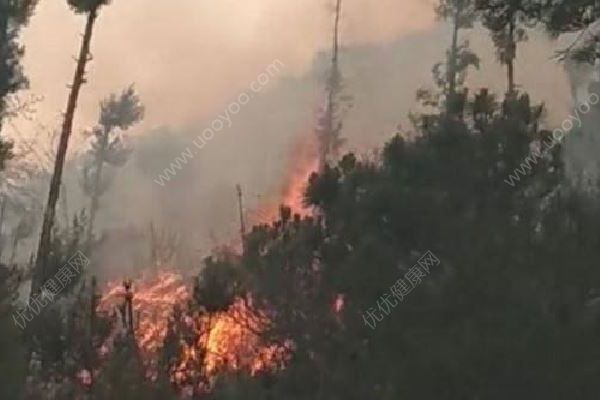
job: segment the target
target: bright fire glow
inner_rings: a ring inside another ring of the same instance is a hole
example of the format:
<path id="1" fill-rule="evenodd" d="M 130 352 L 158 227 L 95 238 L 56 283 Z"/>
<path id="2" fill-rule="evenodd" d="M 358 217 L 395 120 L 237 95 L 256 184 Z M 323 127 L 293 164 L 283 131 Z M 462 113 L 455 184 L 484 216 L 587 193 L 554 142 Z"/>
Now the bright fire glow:
<path id="1" fill-rule="evenodd" d="M 257 210 L 250 213 L 248 221 L 252 224 L 268 223 L 279 218 L 279 208 L 282 204 L 291 208 L 292 212 L 301 215 L 302 217 L 311 215 L 311 210 L 303 205 L 303 199 L 310 175 L 318 170 L 319 163 L 313 136 L 310 136 L 301 138 L 293 148 L 287 172 L 284 177 L 282 186 L 278 195 L 274 200 L 264 202 Z"/>
<path id="2" fill-rule="evenodd" d="M 292 346 L 288 343 L 280 345 L 264 344 L 260 336 L 269 324 L 267 317 L 253 308 L 251 299 L 237 299 L 227 311 L 193 316 L 183 313 L 180 321 L 195 338 L 189 345 L 181 339 L 179 357 L 176 364 L 170 370 L 172 382 L 183 388 L 194 381 L 194 377 L 201 375 L 209 382 L 202 382 L 203 390 L 208 390 L 215 377 L 221 372 L 244 371 L 252 375 L 262 372 L 282 369 L 289 356 Z M 155 278 L 135 281 L 133 287 L 134 332 L 136 340 L 148 367 L 153 369 L 169 330 L 169 321 L 173 314 L 174 307 L 178 306 L 183 309 L 190 299 L 190 291 L 184 283 L 181 275 L 171 272 L 159 272 Z M 111 283 L 101 301 L 98 310 L 108 312 L 124 304 L 126 291 L 121 283 Z M 156 371 L 149 371 L 148 376 L 154 379 Z"/>
<path id="3" fill-rule="evenodd" d="M 189 297 L 189 292 L 180 275 L 172 272 L 160 272 L 157 276 L 151 279 L 144 279 L 134 282 L 133 312 L 135 324 L 134 329 L 137 343 L 147 356 L 153 354 L 161 347 L 167 331 L 168 319 L 176 304 L 183 305 Z M 108 289 L 99 304 L 99 311 L 110 311 L 123 304 L 125 300 L 125 290 L 121 282 L 113 282 L 108 285 Z"/>
<path id="4" fill-rule="evenodd" d="M 290 345 L 263 345 L 260 336 L 269 321 L 262 315 L 251 308 L 247 301 L 238 298 L 233 305 L 225 312 L 221 312 L 199 318 L 193 321 L 197 335 L 197 341 L 191 345 L 183 343 L 184 347 L 182 352 L 183 356 L 172 374 L 179 380 L 184 379 L 189 372 L 190 365 L 203 365 L 208 376 L 214 376 L 220 372 L 235 371 L 245 371 L 252 375 L 260 372 L 277 370 L 283 367 L 289 355 Z"/>
<path id="5" fill-rule="evenodd" d="M 243 371 L 251 375 L 280 370 L 285 366 L 293 349 L 292 342 L 274 344 L 264 343 L 261 335 L 269 326 L 269 319 L 254 307 L 250 297 L 237 299 L 226 311 L 192 316 L 186 313 L 186 306 L 191 299 L 191 292 L 179 273 L 161 271 L 152 278 L 144 278 L 133 282 L 133 298 L 134 336 L 149 369 L 149 378 L 155 378 L 157 361 L 171 326 L 184 326 L 184 330 L 193 337 L 192 341 L 179 339 L 179 354 L 176 363 L 170 366 L 171 381 L 181 389 L 181 393 L 188 396 L 209 390 L 217 375 L 224 372 Z M 254 224 L 266 223 L 278 219 L 281 204 L 291 207 L 292 213 L 305 217 L 311 214 L 311 210 L 304 206 L 303 199 L 310 175 L 318 170 L 318 157 L 312 136 L 299 141 L 293 150 L 288 170 L 284 177 L 281 191 L 270 201 L 266 201 L 256 210 L 249 213 L 248 222 Z M 121 282 L 114 282 L 109 285 L 97 309 L 106 313 L 124 305 L 127 292 Z M 182 312 L 180 321 L 172 321 L 174 307 L 179 307 Z M 343 298 L 337 298 L 334 307 L 338 313 L 343 306 Z"/>

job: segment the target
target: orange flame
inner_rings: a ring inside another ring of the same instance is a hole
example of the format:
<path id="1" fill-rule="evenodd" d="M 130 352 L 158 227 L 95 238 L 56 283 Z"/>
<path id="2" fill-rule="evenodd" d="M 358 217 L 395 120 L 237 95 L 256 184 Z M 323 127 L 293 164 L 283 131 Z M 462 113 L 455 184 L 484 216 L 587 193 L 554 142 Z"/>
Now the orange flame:
<path id="1" fill-rule="evenodd" d="M 202 365 L 208 376 L 215 376 L 220 372 L 245 371 L 253 375 L 259 372 L 277 370 L 283 367 L 288 356 L 291 345 L 287 343 L 281 346 L 277 345 L 263 345 L 260 336 L 268 324 L 267 318 L 252 308 L 247 300 L 237 299 L 227 311 L 204 316 L 196 320 L 197 340 L 191 345 L 183 344 L 182 357 L 173 374 L 180 379 L 184 377 L 190 364 Z"/>
<path id="2" fill-rule="evenodd" d="M 311 214 L 311 210 L 306 207 L 303 202 L 304 193 L 306 189 L 310 175 L 318 170 L 319 162 L 313 136 L 299 138 L 292 150 L 287 172 L 284 177 L 282 186 L 278 196 L 274 199 L 269 200 L 264 203 L 256 210 L 250 213 L 249 222 L 253 224 L 267 223 L 276 219 L 279 217 L 279 208 L 282 204 L 291 208 L 292 213 L 296 213 L 304 217 Z"/>
<path id="3" fill-rule="evenodd" d="M 160 272 L 154 279 L 143 279 L 137 282 L 133 299 L 133 307 L 135 323 L 134 330 L 137 342 L 145 355 L 152 355 L 161 347 L 167 331 L 168 319 L 172 312 L 175 305 L 185 303 L 189 297 L 189 292 L 180 275 L 172 272 Z M 98 307 L 99 311 L 111 311 L 124 302 L 126 293 L 122 284 L 115 282 L 108 284 L 108 290 L 101 300 Z"/>
<path id="4" fill-rule="evenodd" d="M 292 342 L 269 344 L 263 342 L 261 335 L 269 326 L 269 319 L 252 305 L 251 298 L 239 298 L 224 312 L 192 316 L 183 314 L 182 321 L 196 338 L 193 342 L 180 341 L 180 353 L 176 363 L 170 367 L 171 381 L 180 387 L 182 395 L 208 391 L 217 374 L 234 371 L 244 371 L 252 375 L 263 372 L 280 370 L 285 366 L 293 349 Z M 158 353 L 167 337 L 174 308 L 188 303 L 191 298 L 190 290 L 184 283 L 181 275 L 173 272 L 161 271 L 152 279 L 142 279 L 134 283 L 132 304 L 135 322 L 134 335 L 144 358 L 151 368 L 157 365 Z M 298 141 L 291 154 L 288 171 L 284 177 L 282 187 L 278 195 L 249 214 L 248 222 L 252 224 L 267 223 L 278 218 L 281 204 L 291 207 L 292 213 L 305 217 L 313 212 L 303 205 L 303 199 L 310 175 L 318 170 L 318 158 L 313 136 Z M 123 304 L 126 292 L 121 282 L 109 283 L 97 311 L 108 312 Z M 339 298 L 334 306 L 338 312 L 343 306 L 343 298 Z M 203 375 L 208 380 L 198 382 L 198 374 Z M 156 379 L 156 371 L 151 371 L 148 376 Z"/>
<path id="5" fill-rule="evenodd" d="M 209 381 L 203 384 L 203 391 L 209 390 L 211 383 L 219 373 L 235 371 L 245 371 L 252 375 L 265 371 L 274 371 L 283 368 L 292 348 L 290 342 L 280 345 L 264 344 L 260 336 L 269 324 L 268 318 L 253 307 L 250 298 L 243 299 L 238 298 L 225 312 L 192 316 L 184 314 L 181 320 L 197 338 L 191 343 L 181 341 L 180 346 L 181 350 L 176 364 L 170 368 L 171 381 L 182 388 L 201 373 Z M 163 346 L 168 330 L 174 307 L 187 304 L 190 299 L 190 292 L 183 282 L 182 276 L 172 272 L 160 272 L 155 278 L 138 280 L 134 285 L 133 307 L 135 320 L 134 335 L 149 370 L 148 377 L 156 379 L 156 368 L 159 351 Z M 122 285 L 112 282 L 109 286 L 98 307 L 99 311 L 106 312 L 123 304 L 126 292 Z"/>

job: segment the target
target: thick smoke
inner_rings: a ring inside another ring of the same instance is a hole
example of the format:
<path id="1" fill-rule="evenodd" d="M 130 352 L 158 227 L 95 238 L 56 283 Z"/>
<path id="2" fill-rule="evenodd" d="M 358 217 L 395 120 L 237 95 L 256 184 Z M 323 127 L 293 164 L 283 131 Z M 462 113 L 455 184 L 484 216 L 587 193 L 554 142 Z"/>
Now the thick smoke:
<path id="1" fill-rule="evenodd" d="M 201 256 L 216 242 L 227 242 L 239 232 L 235 185 L 242 184 L 248 211 L 276 198 L 285 182 L 296 144 L 313 135 L 317 112 L 325 99 L 323 86 L 329 65 L 330 11 L 318 0 L 299 3 L 275 1 L 200 3 L 154 1 L 149 3 L 137 1 L 116 2 L 101 16 L 88 84 L 85 88 L 78 121 L 80 129 L 95 123 L 98 99 L 134 81 L 147 108 L 147 121 L 129 138 L 134 151 L 128 164 L 115 173 L 114 185 L 102 199 L 98 220 L 98 228 L 148 227 L 151 221 L 178 233 L 190 252 Z M 345 151 L 364 153 L 377 146 L 397 132 L 399 125 L 410 130 L 407 115 L 415 106 L 415 90 L 430 83 L 432 65 L 443 58 L 448 44 L 448 28 L 432 22 L 430 5 L 420 1 L 409 2 L 383 1 L 365 8 L 357 1 L 348 1 L 343 13 L 341 67 L 347 92 L 353 96 L 354 109 L 345 117 L 343 135 L 347 140 Z M 69 52 L 76 47 L 75 38 L 66 39 L 79 29 L 55 3 L 42 2 L 38 18 L 56 22 L 52 38 L 69 44 L 60 46 L 61 50 L 40 50 L 39 37 L 45 28 L 33 23 L 28 38 L 33 91 L 47 94 L 44 113 L 53 107 L 59 111 L 66 91 L 55 82 L 68 79 Z M 517 78 L 534 99 L 551 99 L 547 104 L 553 115 L 567 112 L 569 86 L 561 67 L 546 68 L 542 74 L 534 65 L 547 65 L 554 48 L 545 39 L 536 37 L 522 48 Z M 163 187 L 154 180 L 231 102 L 276 58 L 285 65 L 269 84 L 233 117 L 231 128 L 222 130 Z M 469 85 L 475 89 L 484 85 L 501 93 L 504 87 L 502 67 L 497 64 L 492 46 L 485 30 L 470 32 L 473 47 L 485 62 L 484 72 L 472 74 Z M 70 212 L 88 205 L 78 188 L 77 157 L 73 157 L 67 172 Z M 33 69 L 41 57 L 52 58 L 44 72 Z M 140 23 L 139 10 L 148 16 Z M 75 146 L 80 149 L 85 144 L 80 138 Z"/>
<path id="2" fill-rule="evenodd" d="M 600 138 L 598 134 L 598 127 L 600 123 L 600 111 L 597 100 L 600 95 L 600 67 L 596 59 L 596 65 L 577 62 L 570 59 L 569 55 L 582 48 L 595 45 L 597 36 L 600 32 L 600 23 L 596 22 L 580 35 L 569 35 L 564 39 L 564 48 L 570 48 L 571 52 L 566 57 L 565 69 L 568 73 L 571 87 L 571 100 L 569 112 L 561 122 L 565 127 L 573 127 L 565 133 L 565 150 L 564 154 L 567 170 L 568 183 L 574 188 L 583 192 L 597 194 L 600 180 Z"/>

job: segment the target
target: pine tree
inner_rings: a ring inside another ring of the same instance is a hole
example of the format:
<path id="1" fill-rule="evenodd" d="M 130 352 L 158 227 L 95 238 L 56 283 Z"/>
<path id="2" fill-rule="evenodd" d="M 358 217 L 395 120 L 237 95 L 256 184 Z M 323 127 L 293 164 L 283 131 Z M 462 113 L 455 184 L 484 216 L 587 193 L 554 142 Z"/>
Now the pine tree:
<path id="1" fill-rule="evenodd" d="M 499 59 L 502 64 L 506 65 L 507 71 L 507 95 L 513 95 L 516 89 L 515 74 L 515 62 L 517 55 L 517 47 L 518 43 L 527 40 L 526 28 L 534 26 L 541 19 L 541 3 L 537 0 L 476 0 L 476 6 L 482 17 L 482 21 L 485 27 L 490 31 L 497 50 L 497 54 Z"/>
<path id="2" fill-rule="evenodd" d="M 564 33 L 573 32 L 577 32 L 585 29 L 600 18 L 600 4 L 595 0 L 561 0 L 563 1 L 544 2 L 543 7 L 543 21 L 549 32 L 556 36 Z"/>
<path id="3" fill-rule="evenodd" d="M 474 2 L 471 0 L 442 0 L 436 8 L 436 12 L 439 17 L 446 20 L 450 20 L 452 27 L 452 39 L 450 49 L 448 53 L 447 72 L 447 92 L 452 95 L 456 92 L 458 68 L 461 46 L 459 42 L 459 36 L 460 30 L 472 28 L 476 16 L 475 13 Z"/>
<path id="4" fill-rule="evenodd" d="M 557 37 L 564 33 L 577 33 L 574 39 L 566 48 L 556 51 L 556 58 L 561 61 L 567 58 L 569 58 L 577 62 L 585 62 L 593 65 L 600 56 L 599 36 L 597 27 L 593 27 L 594 23 L 600 18 L 600 3 L 593 0 L 579 0 L 577 1 L 566 1 L 557 3 L 545 4 L 543 8 L 543 22 L 547 31 L 552 37 Z"/>
<path id="5" fill-rule="evenodd" d="M 33 0 L 0 0 L 0 173 L 4 170 L 5 164 L 12 156 L 12 143 L 5 140 L 2 135 L 3 120 L 6 114 L 8 96 L 27 86 L 28 82 L 20 64 L 20 60 L 24 53 L 23 47 L 18 44 L 17 39 L 21 27 L 28 22 L 37 1 Z M 10 270 L 0 263 L 0 333 L 0 375 L 2 379 L 0 386 L 0 398 L 21 398 L 25 381 L 26 369 L 26 350 L 21 332 L 13 319 L 13 301 L 16 295 L 20 281 L 19 273 L 15 270 Z M 7 199 L 3 193 L 0 208 L 0 237 L 3 229 Z"/>
<path id="6" fill-rule="evenodd" d="M 21 89 L 28 87 L 28 81 L 23 71 L 20 61 L 24 53 L 24 49 L 17 41 L 20 32 L 20 28 L 27 23 L 38 0 L 0 0 L 0 134 L 2 134 L 3 120 L 7 111 L 7 97 Z M 5 161 L 12 156 L 12 143 L 5 140 L 0 136 L 0 170 L 3 166 Z"/>
<path id="7" fill-rule="evenodd" d="M 48 276 L 46 271 L 53 227 L 55 222 L 55 215 L 69 139 L 72 131 L 74 117 L 81 88 L 85 81 L 85 69 L 88 62 L 91 58 L 90 50 L 94 26 L 101 7 L 109 2 L 109 0 L 67 0 L 69 4 L 76 14 L 87 14 L 87 20 L 71 89 L 64 118 L 54 167 L 54 171 L 51 179 L 47 203 L 43 218 L 42 229 L 38 246 L 36 265 L 32 282 L 32 294 L 36 293 Z"/>
<path id="8" fill-rule="evenodd" d="M 13 313 L 17 311 L 13 306 L 13 302 L 17 292 L 20 281 L 16 270 L 7 268 L 0 263 L 0 331 L 3 333 L 0 336 L 0 373 L 2 377 L 2 383 L 0 386 L 0 398 L 5 399 L 19 399 L 24 387 L 26 371 L 26 351 L 23 338 L 23 334 L 13 319 Z"/>
<path id="9" fill-rule="evenodd" d="M 128 129 L 143 118 L 144 109 L 132 85 L 118 96 L 114 94 L 105 99 L 100 105 L 100 116 L 98 126 L 93 130 L 94 140 L 88 152 L 92 163 L 84 166 L 82 184 L 84 192 L 91 198 L 89 221 L 87 232 L 88 244 L 92 238 L 96 216 L 98 211 L 100 198 L 107 188 L 109 182 L 103 182 L 103 172 L 105 164 L 115 167 L 121 166 L 126 163 L 131 150 L 123 144 L 122 132 Z"/>
<path id="10" fill-rule="evenodd" d="M 343 112 L 343 103 L 350 101 L 349 97 L 343 95 L 343 79 L 339 65 L 339 31 L 342 8 L 342 0 L 336 0 L 334 23 L 331 67 L 327 78 L 326 85 L 327 98 L 326 103 L 319 118 L 316 131 L 319 148 L 319 159 L 321 169 L 330 160 L 335 160 L 344 141 L 341 137 L 341 133 L 343 125 L 341 121 L 341 115 Z"/>
<path id="11" fill-rule="evenodd" d="M 473 67 L 479 70 L 480 64 L 480 59 L 470 48 L 467 40 L 461 42 L 459 35 L 461 30 L 472 28 L 476 15 L 474 0 L 441 0 L 436 6 L 435 11 L 439 18 L 452 21 L 452 37 L 450 47 L 447 51 L 446 60 L 435 64 L 432 69 L 434 88 L 423 87 L 418 90 L 416 97 L 421 110 L 417 112 L 409 112 L 409 118 L 415 129 L 421 134 L 428 135 L 437 129 L 440 122 L 448 118 L 455 120 L 463 120 L 468 101 L 468 89 L 463 87 L 469 68 Z"/>

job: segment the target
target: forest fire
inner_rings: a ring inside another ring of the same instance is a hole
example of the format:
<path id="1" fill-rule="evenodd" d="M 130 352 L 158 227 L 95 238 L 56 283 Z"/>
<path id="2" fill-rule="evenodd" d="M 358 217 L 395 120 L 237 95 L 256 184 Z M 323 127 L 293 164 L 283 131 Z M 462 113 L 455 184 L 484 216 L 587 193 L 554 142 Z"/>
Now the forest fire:
<path id="1" fill-rule="evenodd" d="M 600 0 L 215 1 L 0 0 L 0 400 L 200 400 L 599 399 L 600 255 L 600 141 L 596 132 L 600 115 Z"/>
<path id="2" fill-rule="evenodd" d="M 189 292 L 180 275 L 172 272 L 160 272 L 152 279 L 144 279 L 135 282 L 133 301 L 133 311 L 135 322 L 133 329 L 138 343 L 145 355 L 152 355 L 161 347 L 167 331 L 167 321 L 172 312 L 175 305 L 185 303 L 189 297 Z M 127 295 L 125 286 L 119 282 L 111 282 L 101 300 L 99 306 L 99 311 L 109 312 L 117 307 L 122 309 Z"/>
<path id="3" fill-rule="evenodd" d="M 242 371 L 254 375 L 260 372 L 277 370 L 283 368 L 288 357 L 290 348 L 289 344 L 281 346 L 275 345 L 262 345 L 260 335 L 268 322 L 265 316 L 254 310 L 247 300 L 238 298 L 227 311 L 204 316 L 186 321 L 189 327 L 193 329 L 196 334 L 196 340 L 189 344 L 183 344 L 182 358 L 177 366 L 173 370 L 173 376 L 178 380 L 184 380 L 189 370 L 188 366 L 201 364 L 211 378 L 221 372 Z"/>
<path id="4" fill-rule="evenodd" d="M 291 345 L 270 345 L 262 343 L 260 336 L 268 324 L 266 316 L 254 309 L 250 298 L 237 298 L 226 311 L 212 313 L 184 310 L 191 300 L 191 293 L 184 283 L 182 276 L 176 273 L 163 271 L 150 279 L 142 279 L 133 283 L 131 292 L 127 290 L 128 283 L 121 284 L 114 282 L 109 284 L 105 295 L 101 299 L 98 310 L 106 313 L 116 309 L 121 316 L 121 329 L 127 331 L 126 305 L 128 293 L 132 294 L 131 300 L 134 318 L 133 333 L 148 370 L 147 377 L 153 380 L 157 378 L 156 365 L 166 343 L 174 344 L 177 349 L 175 360 L 169 368 L 171 382 L 182 388 L 194 385 L 194 390 L 207 391 L 218 374 L 226 372 L 242 371 L 251 375 L 267 371 L 275 371 L 283 368 L 291 350 Z M 199 383 L 195 382 L 199 376 L 203 377 Z"/>
<path id="5" fill-rule="evenodd" d="M 277 197 L 274 200 L 263 203 L 257 210 L 250 212 L 249 218 L 249 222 L 256 224 L 264 223 L 276 220 L 279 216 L 279 207 L 283 204 L 290 208 L 292 212 L 298 214 L 303 217 L 311 214 L 311 210 L 304 205 L 303 200 L 303 196 L 311 174 L 318 171 L 319 162 L 317 156 L 316 145 L 313 137 L 310 135 L 300 139 L 292 149 L 287 171 Z"/>
<path id="6" fill-rule="evenodd" d="M 180 389 L 182 395 L 208 392 L 219 374 L 230 372 L 243 372 L 250 375 L 281 370 L 289 359 L 293 346 L 292 342 L 276 343 L 265 343 L 261 336 L 269 326 L 269 318 L 254 306 L 250 295 L 236 298 L 225 311 L 207 312 L 200 303 L 192 310 L 194 301 L 192 292 L 179 273 L 163 270 L 150 277 L 144 277 L 136 281 L 114 282 L 109 284 L 98 306 L 98 310 L 110 314 L 112 310 L 121 317 L 116 319 L 122 331 L 132 333 L 146 365 L 148 379 L 157 380 L 159 359 L 164 359 L 166 352 L 175 350 L 175 357 L 169 357 L 168 374 L 171 382 Z M 278 219 L 281 204 L 288 206 L 293 213 L 306 216 L 312 212 L 303 205 L 303 195 L 310 175 L 318 169 L 318 162 L 312 140 L 304 139 L 295 146 L 281 190 L 273 201 L 264 203 L 255 211 L 249 212 L 248 219 L 251 224 L 265 223 Z M 128 317 L 128 301 L 131 309 Z"/>

